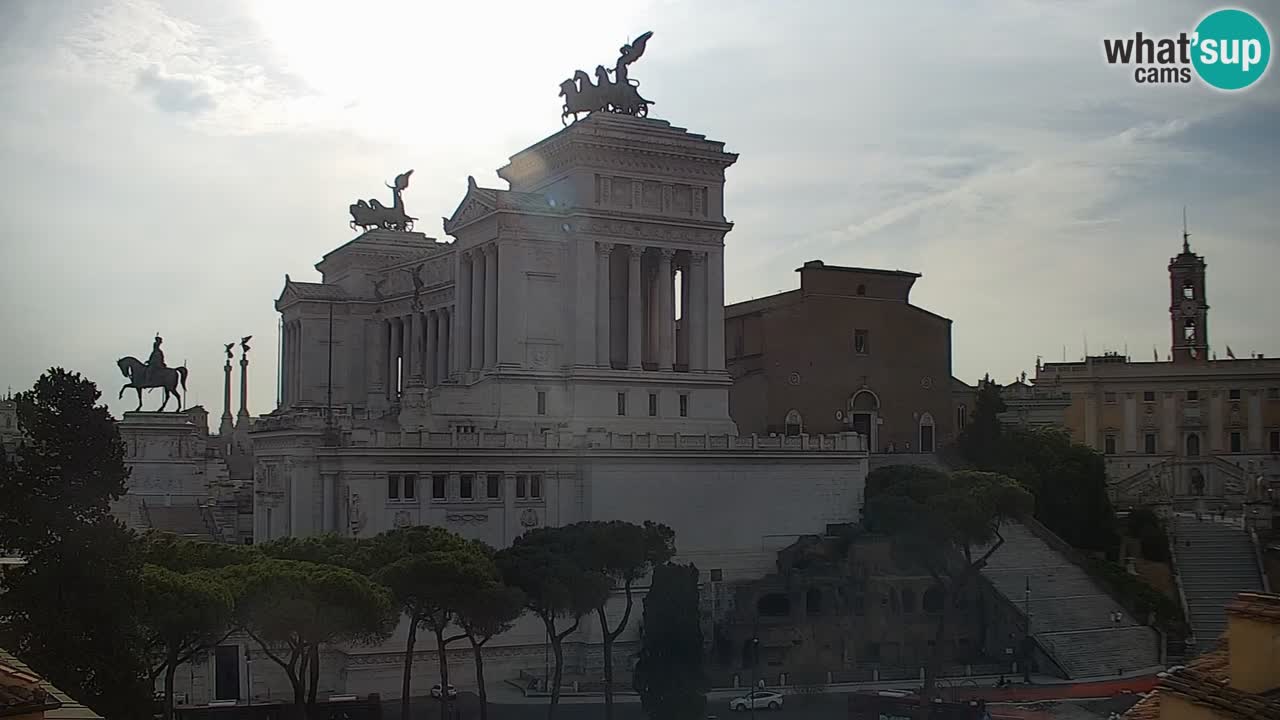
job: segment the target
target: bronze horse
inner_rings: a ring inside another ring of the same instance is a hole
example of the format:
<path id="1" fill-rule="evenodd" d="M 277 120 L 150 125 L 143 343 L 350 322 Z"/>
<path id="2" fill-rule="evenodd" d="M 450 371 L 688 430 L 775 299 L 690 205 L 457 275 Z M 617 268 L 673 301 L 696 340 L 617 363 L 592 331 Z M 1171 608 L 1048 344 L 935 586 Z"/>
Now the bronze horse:
<path id="1" fill-rule="evenodd" d="M 138 396 L 137 412 L 142 410 L 142 389 L 153 388 L 162 388 L 164 392 L 163 402 L 158 411 L 164 411 L 171 394 L 177 398 L 178 404 L 177 413 L 182 411 L 182 397 L 178 390 L 179 385 L 186 392 L 185 382 L 188 374 L 187 367 L 148 369 L 146 364 L 131 355 L 118 360 L 118 366 L 122 373 L 130 382 L 123 385 L 117 398 L 122 398 L 124 391 L 129 388 L 136 389 Z"/>

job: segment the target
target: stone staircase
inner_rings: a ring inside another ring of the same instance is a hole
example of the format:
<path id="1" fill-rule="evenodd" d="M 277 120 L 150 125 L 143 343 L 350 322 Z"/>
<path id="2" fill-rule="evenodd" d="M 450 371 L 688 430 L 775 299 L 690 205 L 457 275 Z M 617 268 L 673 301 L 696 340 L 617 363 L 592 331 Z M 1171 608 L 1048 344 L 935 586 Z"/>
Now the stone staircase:
<path id="1" fill-rule="evenodd" d="M 1238 522 L 1221 522 L 1208 518 L 1197 520 L 1195 514 L 1179 513 L 1173 517 L 1171 544 L 1180 581 L 1189 611 L 1189 619 L 1199 653 L 1211 649 L 1226 628 L 1225 606 L 1240 592 L 1263 592 L 1263 584 L 1251 538 Z"/>
<path id="2" fill-rule="evenodd" d="M 1158 632 L 1138 622 L 1095 581 L 1063 552 L 1049 544 L 1024 524 L 1010 522 L 1000 529 L 1006 543 L 991 558 L 982 572 L 995 588 L 1021 612 L 1027 606 L 1025 591 L 1030 586 L 1030 625 L 1032 636 L 1042 649 L 1059 663 L 1070 679 L 1089 678 L 1125 674 L 1162 665 Z"/>

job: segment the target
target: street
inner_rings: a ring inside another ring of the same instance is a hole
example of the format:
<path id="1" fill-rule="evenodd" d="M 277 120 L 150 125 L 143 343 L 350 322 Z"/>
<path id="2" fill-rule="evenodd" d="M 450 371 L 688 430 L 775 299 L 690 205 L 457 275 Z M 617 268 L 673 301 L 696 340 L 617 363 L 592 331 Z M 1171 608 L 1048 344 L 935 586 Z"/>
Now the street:
<path id="1" fill-rule="evenodd" d="M 756 710 L 757 717 L 773 720 L 804 720 L 841 717 L 847 696 L 839 694 L 822 694 L 818 695 L 788 697 L 786 706 L 779 711 Z M 546 717 L 546 702 L 512 704 L 490 704 L 488 717 L 492 720 L 540 720 Z M 599 720 L 603 715 L 603 702 L 560 704 L 555 716 L 564 720 Z M 459 720 L 473 720 L 479 717 L 477 697 L 463 692 L 455 703 Z M 615 702 L 615 720 L 648 720 L 639 702 Z M 413 720 L 435 720 L 439 718 L 437 703 L 426 697 L 414 700 Z M 708 701 L 707 714 L 723 720 L 730 718 L 750 718 L 750 712 L 736 713 L 730 712 L 727 698 Z M 384 718 L 399 718 L 399 703 L 384 703 Z"/>

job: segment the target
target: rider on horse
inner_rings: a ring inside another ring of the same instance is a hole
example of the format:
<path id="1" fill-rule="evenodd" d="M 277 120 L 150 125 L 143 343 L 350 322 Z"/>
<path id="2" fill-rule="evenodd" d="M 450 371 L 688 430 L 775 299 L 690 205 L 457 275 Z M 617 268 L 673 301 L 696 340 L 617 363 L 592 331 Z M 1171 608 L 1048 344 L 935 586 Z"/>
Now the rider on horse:
<path id="1" fill-rule="evenodd" d="M 147 377 L 143 380 L 150 380 L 157 377 L 157 370 L 166 368 L 163 351 L 161 349 L 162 340 L 161 336 L 157 332 L 153 345 L 153 349 L 149 357 L 147 364 Z"/>

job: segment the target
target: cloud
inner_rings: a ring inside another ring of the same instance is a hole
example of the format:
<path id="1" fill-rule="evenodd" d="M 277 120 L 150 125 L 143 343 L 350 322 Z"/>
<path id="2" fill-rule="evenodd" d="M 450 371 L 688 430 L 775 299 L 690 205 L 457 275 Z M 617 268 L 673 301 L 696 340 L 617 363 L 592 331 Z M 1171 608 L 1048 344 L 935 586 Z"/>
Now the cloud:
<path id="1" fill-rule="evenodd" d="M 138 71 L 137 78 L 138 88 L 152 97 L 157 107 L 168 112 L 197 114 L 215 107 L 216 103 L 205 82 L 197 76 L 178 74 L 167 74 L 157 66 L 153 65 Z"/>

